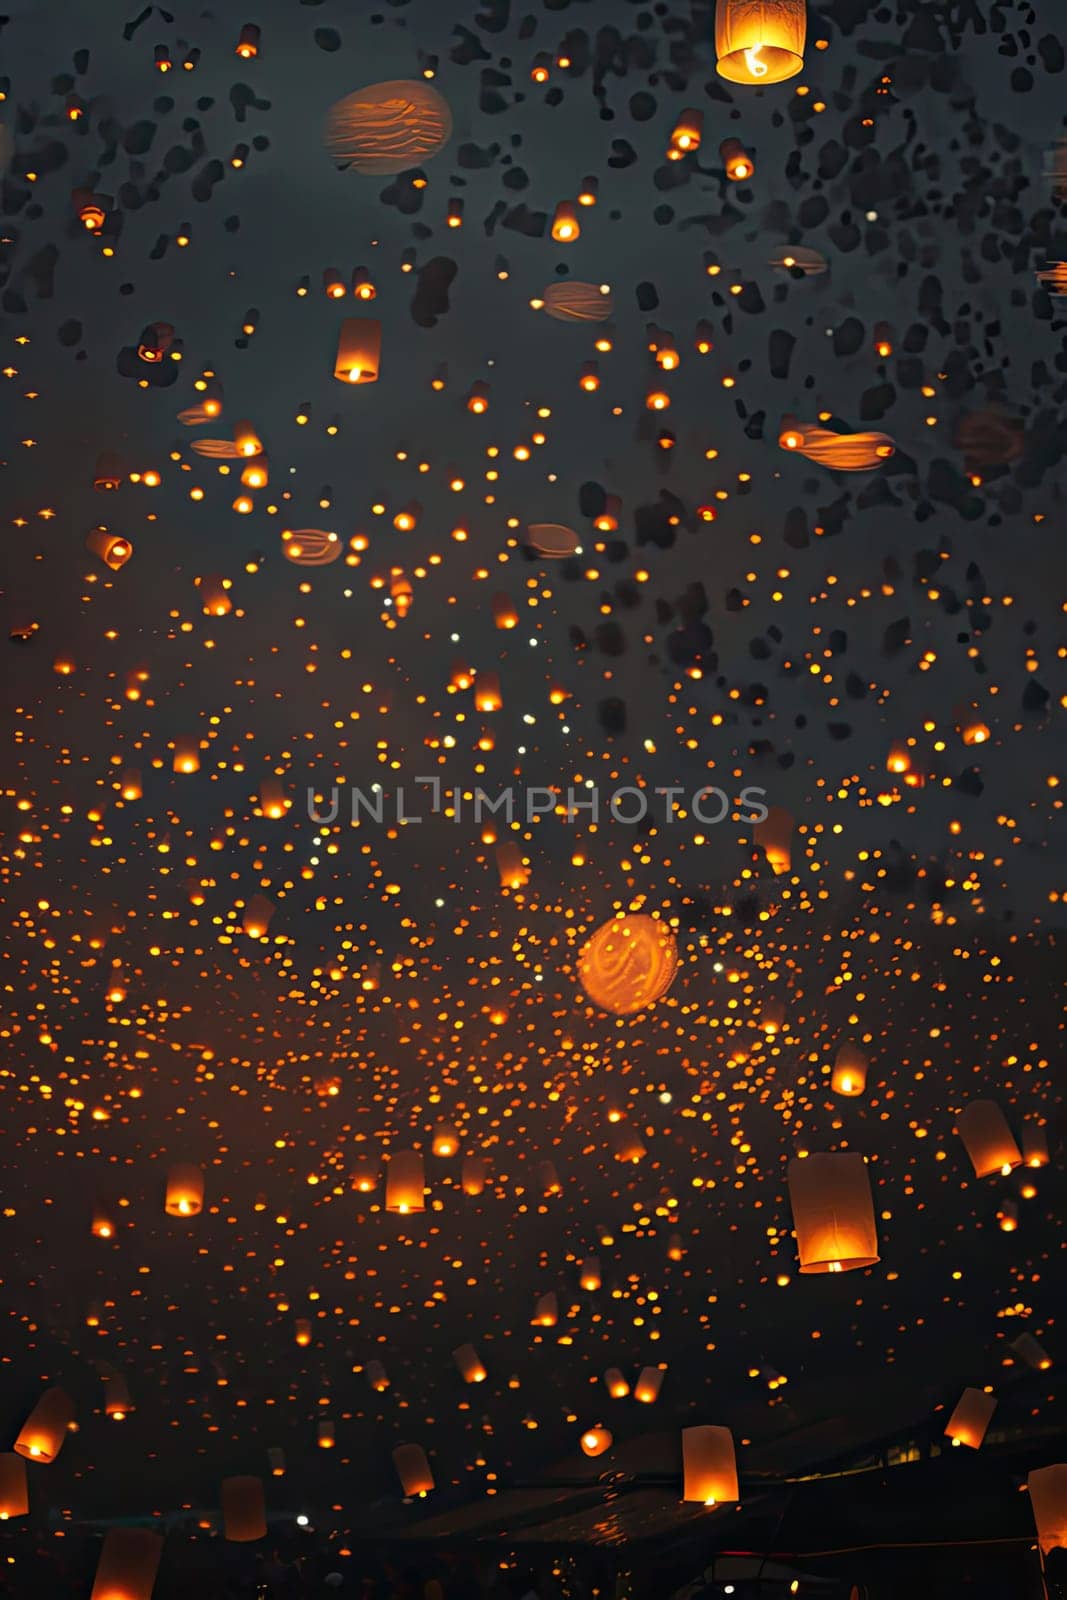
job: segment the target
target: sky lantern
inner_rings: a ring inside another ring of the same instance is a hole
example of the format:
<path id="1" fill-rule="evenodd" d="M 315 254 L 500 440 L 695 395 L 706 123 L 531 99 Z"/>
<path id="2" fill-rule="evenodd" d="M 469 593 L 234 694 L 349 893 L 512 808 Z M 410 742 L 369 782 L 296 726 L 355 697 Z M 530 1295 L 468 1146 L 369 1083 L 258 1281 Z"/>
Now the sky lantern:
<path id="1" fill-rule="evenodd" d="M 119 1373 L 109 1369 L 103 1374 L 105 1405 L 105 1415 L 117 1421 L 123 1421 L 134 1409 L 128 1385 L 124 1377 Z"/>
<path id="2" fill-rule="evenodd" d="M 175 773 L 188 775 L 200 771 L 200 751 L 199 740 L 190 736 L 183 736 L 175 739 L 173 750 L 172 768 Z"/>
<path id="3" fill-rule="evenodd" d="M 261 38 L 261 30 L 258 24 L 251 23 L 245 23 L 241 29 L 235 51 L 238 56 L 246 60 L 253 59 L 258 56 Z"/>
<path id="4" fill-rule="evenodd" d="M 791 844 L 795 821 L 791 813 L 780 807 L 769 808 L 767 817 L 753 826 L 753 844 L 762 851 L 775 876 L 790 873 L 792 853 Z"/>
<path id="5" fill-rule="evenodd" d="M 147 1529 L 114 1526 L 106 1532 L 90 1600 L 151 1600 L 163 1548 L 163 1537 Z"/>
<path id="6" fill-rule="evenodd" d="M 538 1163 L 537 1176 L 541 1191 L 545 1195 L 555 1195 L 562 1192 L 562 1184 L 555 1163 L 550 1160 L 544 1160 Z"/>
<path id="7" fill-rule="evenodd" d="M 386 1211 L 403 1215 L 421 1212 L 425 1210 L 425 1182 L 423 1158 L 418 1152 L 408 1150 L 397 1152 L 390 1156 L 386 1170 Z"/>
<path id="8" fill-rule="evenodd" d="M 403 1444 L 395 1447 L 392 1453 L 394 1464 L 405 1498 L 423 1497 L 434 1489 L 434 1479 L 426 1453 L 422 1446 L 415 1444 Z"/>
<path id="9" fill-rule="evenodd" d="M 628 1397 L 630 1393 L 630 1385 L 620 1369 L 616 1367 L 611 1367 L 604 1372 L 604 1382 L 612 1399 L 620 1399 Z"/>
<path id="10" fill-rule="evenodd" d="M 977 1449 L 981 1446 L 997 1405 L 997 1397 L 979 1389 L 968 1387 L 963 1392 L 945 1428 L 945 1434 L 953 1443 Z"/>
<path id="11" fill-rule="evenodd" d="M 385 175 L 406 171 L 434 158 L 445 148 L 452 134 L 452 115 L 445 99 L 424 80 L 392 80 L 365 86 L 335 103 L 329 110 L 323 139 L 329 157 L 340 170 L 350 170 L 367 175 Z"/>
<path id="12" fill-rule="evenodd" d="M 0 1523 L 29 1514 L 28 1483 L 25 1463 L 21 1455 L 13 1453 L 0 1453 Z"/>
<path id="13" fill-rule="evenodd" d="M 518 611 L 514 603 L 506 593 L 498 592 L 492 596 L 492 611 L 495 628 L 502 630 L 509 630 L 517 626 L 519 621 Z"/>
<path id="14" fill-rule="evenodd" d="M 365 1373 L 369 1385 L 376 1392 L 385 1392 L 390 1386 L 390 1381 L 384 1365 L 375 1358 L 366 1362 Z"/>
<path id="15" fill-rule="evenodd" d="M 242 929 L 247 937 L 258 940 L 266 937 L 274 914 L 274 905 L 268 896 L 257 893 L 251 897 L 244 910 L 242 921 Z"/>
<path id="16" fill-rule="evenodd" d="M 1055 1550 L 1067 1550 L 1067 1463 L 1058 1463 L 1029 1471 L 1027 1485 L 1039 1543 L 1043 1556 L 1047 1557 Z"/>
<path id="17" fill-rule="evenodd" d="M 126 537 L 112 532 L 101 524 L 90 531 L 86 538 L 85 544 L 88 551 L 96 556 L 113 571 L 118 571 L 129 561 L 133 553 L 133 544 Z"/>
<path id="18" fill-rule="evenodd" d="M 874 1211 L 866 1163 L 859 1153 L 819 1153 L 789 1161 L 788 1186 L 802 1274 L 851 1271 L 872 1266 L 880 1260 Z"/>
<path id="19" fill-rule="evenodd" d="M 694 108 L 686 108 L 680 115 L 671 133 L 667 154 L 668 160 L 678 160 L 689 154 L 699 150 L 702 139 L 704 123 L 704 111 Z"/>
<path id="20" fill-rule="evenodd" d="M 228 1542 L 249 1543 L 263 1539 L 268 1534 L 263 1481 L 257 1476 L 238 1476 L 225 1479 L 221 1486 L 221 1500 L 224 1536 Z"/>
<path id="21" fill-rule="evenodd" d="M 285 791 L 284 783 L 278 778 L 269 777 L 262 780 L 259 787 L 259 803 L 263 817 L 275 820 L 283 819 L 291 807 L 291 802 Z"/>
<path id="22" fill-rule="evenodd" d="M 558 1322 L 558 1296 L 553 1290 L 538 1296 L 530 1325 L 540 1327 L 555 1327 Z"/>
<path id="23" fill-rule="evenodd" d="M 635 1400 L 644 1404 L 653 1404 L 657 1399 L 661 1389 L 665 1371 L 659 1367 L 647 1366 L 642 1368 L 634 1385 L 633 1395 Z"/>
<path id="24" fill-rule="evenodd" d="M 499 674 L 489 669 L 478 672 L 475 684 L 475 707 L 481 713 L 499 712 L 503 705 Z"/>
<path id="25" fill-rule="evenodd" d="M 578 977 L 584 991 L 593 1004 L 616 1015 L 628 1015 L 646 1009 L 666 993 L 674 979 L 678 964 L 677 947 L 673 932 L 665 922 L 644 914 L 632 914 L 612 919 L 600 927 L 583 946 L 578 959 Z"/>
<path id="26" fill-rule="evenodd" d="M 376 382 L 379 376 L 382 332 L 380 321 L 372 318 L 345 318 L 340 328 L 333 376 L 339 381 L 356 385 Z"/>
<path id="27" fill-rule="evenodd" d="M 102 1198 L 98 1198 L 94 1201 L 92 1217 L 92 1232 L 95 1237 L 106 1240 L 112 1238 L 115 1233 L 115 1223 L 109 1204 Z"/>
<path id="28" fill-rule="evenodd" d="M 858 1047 L 850 1043 L 844 1043 L 838 1048 L 831 1077 L 831 1087 L 834 1093 L 844 1096 L 857 1096 L 862 1094 L 866 1086 L 867 1068 L 867 1057 Z"/>
<path id="29" fill-rule="evenodd" d="M 581 229 L 578 214 L 578 208 L 574 201 L 559 201 L 555 209 L 551 226 L 552 239 L 560 243 L 572 243 L 580 237 Z"/>
<path id="30" fill-rule="evenodd" d="M 318 1421 L 316 1432 L 316 1441 L 319 1449 L 334 1449 L 336 1442 L 335 1426 L 332 1419 L 325 1418 Z"/>
<path id="31" fill-rule="evenodd" d="M 229 614 L 233 608 L 233 603 L 229 593 L 230 581 L 217 573 L 210 573 L 198 580 L 198 585 L 203 613 L 208 616 L 221 617 Z"/>
<path id="32" fill-rule="evenodd" d="M 530 879 L 531 871 L 524 861 L 521 850 L 515 842 L 509 840 L 497 845 L 495 850 L 500 886 L 510 890 L 522 889 Z"/>
<path id="33" fill-rule="evenodd" d="M 203 1207 L 205 1185 L 203 1172 L 199 1166 L 189 1163 L 176 1163 L 169 1169 L 166 1187 L 165 1210 L 168 1215 L 180 1218 L 190 1218 L 199 1215 Z"/>
<path id="34" fill-rule="evenodd" d="M 484 1382 L 488 1375 L 486 1369 L 473 1344 L 467 1343 L 456 1348 L 453 1352 L 453 1359 L 464 1382 L 468 1384 L 476 1384 Z"/>
<path id="35" fill-rule="evenodd" d="M 1052 1368 L 1053 1363 L 1051 1358 L 1039 1341 L 1030 1332 L 1024 1332 L 1011 1341 L 1009 1347 L 1024 1363 L 1036 1371 L 1046 1371 Z"/>
<path id="36" fill-rule="evenodd" d="M 543 291 L 541 299 L 545 313 L 550 317 L 563 323 L 596 324 L 607 321 L 612 315 L 614 307 L 612 296 L 607 287 L 570 279 L 548 285 Z"/>
<path id="37" fill-rule="evenodd" d="M 487 1163 L 483 1158 L 475 1156 L 466 1156 L 462 1165 L 461 1182 L 462 1189 L 464 1194 L 473 1197 L 481 1195 L 485 1189 Z"/>
<path id="38" fill-rule="evenodd" d="M 975 1177 L 982 1178 L 998 1174 L 1005 1176 L 1022 1163 L 1023 1158 L 1002 1111 L 996 1102 L 989 1100 L 973 1101 L 961 1111 L 956 1120 L 956 1128 L 974 1168 Z"/>
<path id="39" fill-rule="evenodd" d="M 43 1392 L 20 1431 L 14 1445 L 15 1452 L 28 1460 L 41 1464 L 51 1464 L 59 1454 L 75 1418 L 74 1401 L 61 1387 L 50 1387 Z"/>
<path id="40" fill-rule="evenodd" d="M 682 1429 L 683 1483 L 683 1501 L 711 1506 L 738 1502 L 740 1497 L 734 1440 L 729 1428 L 716 1425 L 699 1425 Z"/>
<path id="41" fill-rule="evenodd" d="M 597 1425 L 584 1431 L 580 1439 L 580 1447 L 584 1455 L 591 1458 L 599 1457 L 611 1448 L 613 1441 L 613 1436 L 607 1428 L 601 1425 Z"/>
<path id="42" fill-rule="evenodd" d="M 267 1453 L 268 1463 L 272 1477 L 281 1477 L 285 1475 L 286 1469 L 286 1459 L 284 1449 L 278 1446 L 268 1447 Z"/>
<path id="43" fill-rule="evenodd" d="M 1024 1121 L 1022 1129 L 1022 1152 L 1024 1164 L 1030 1168 L 1038 1168 L 1048 1165 L 1050 1161 L 1047 1131 L 1046 1126 L 1029 1116 Z"/>
<path id="44" fill-rule="evenodd" d="M 755 161 L 737 137 L 729 137 L 721 142 L 719 152 L 725 174 L 731 182 L 745 182 L 755 174 Z"/>
<path id="45" fill-rule="evenodd" d="M 296 566 L 317 567 L 332 564 L 343 554 L 343 546 L 340 537 L 332 530 L 303 529 L 299 530 L 283 530 L 281 536 L 283 555 Z"/>
<path id="46" fill-rule="evenodd" d="M 296 1344 L 300 1347 L 309 1347 L 312 1341 L 312 1325 L 310 1320 L 305 1318 L 297 1318 L 295 1322 L 294 1335 Z"/>
<path id="47" fill-rule="evenodd" d="M 579 1282 L 582 1289 L 588 1292 L 594 1292 L 600 1289 L 602 1281 L 600 1261 L 598 1256 L 588 1256 L 582 1261 L 579 1272 Z"/>
<path id="48" fill-rule="evenodd" d="M 729 81 L 758 87 L 784 82 L 802 71 L 806 33 L 806 0 L 717 0 L 715 26 L 716 65 L 718 73 Z"/>
<path id="49" fill-rule="evenodd" d="M 435 1127 L 432 1138 L 432 1151 L 435 1156 L 449 1158 L 455 1156 L 459 1151 L 461 1142 L 459 1133 L 455 1125 L 449 1122 L 440 1122 Z"/>
<path id="50" fill-rule="evenodd" d="M 835 433 L 818 424 L 800 423 L 792 418 L 784 418 L 779 437 L 779 445 L 788 452 L 794 452 L 829 470 L 849 472 L 867 472 L 883 466 L 895 453 L 896 447 L 892 439 L 881 432 Z"/>

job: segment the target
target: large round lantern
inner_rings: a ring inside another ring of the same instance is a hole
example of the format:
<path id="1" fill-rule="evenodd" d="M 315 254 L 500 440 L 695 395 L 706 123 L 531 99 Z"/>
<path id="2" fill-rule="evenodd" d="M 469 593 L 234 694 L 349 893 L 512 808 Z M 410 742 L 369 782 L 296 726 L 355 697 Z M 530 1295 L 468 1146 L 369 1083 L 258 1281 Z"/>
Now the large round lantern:
<path id="1" fill-rule="evenodd" d="M 583 990 L 593 1004 L 616 1015 L 628 1015 L 644 1010 L 665 994 L 674 978 L 678 963 L 677 947 L 673 933 L 665 923 L 645 914 L 633 914 L 613 919 L 599 928 L 586 943 L 579 956 L 578 973 Z"/>
<path id="2" fill-rule="evenodd" d="M 683 1500 L 708 1506 L 739 1501 L 739 1489 L 734 1442 L 730 1428 L 713 1425 L 701 1425 L 682 1429 L 683 1477 Z"/>
<path id="3" fill-rule="evenodd" d="M 245 1543 L 258 1541 L 266 1536 L 267 1526 L 263 1484 L 260 1478 L 253 1476 L 243 1476 L 224 1479 L 221 1488 L 221 1502 L 225 1537 L 227 1541 Z"/>
<path id="4" fill-rule="evenodd" d="M 880 1259 L 873 1205 L 866 1164 L 860 1153 L 819 1153 L 789 1162 L 788 1185 L 802 1274 L 841 1272 L 873 1266 Z"/>
<path id="5" fill-rule="evenodd" d="M 418 1152 L 400 1151 L 391 1156 L 386 1170 L 386 1210 L 401 1215 L 425 1211 L 425 1182 L 423 1158 Z"/>
<path id="6" fill-rule="evenodd" d="M 62 1447 L 75 1417 L 74 1403 L 68 1394 L 58 1386 L 44 1391 L 19 1433 L 13 1448 L 21 1457 L 46 1465 L 54 1462 Z"/>
<path id="7" fill-rule="evenodd" d="M 806 0 L 718 0 L 715 32 L 718 73 L 729 81 L 758 86 L 786 81 L 802 70 L 806 31 Z"/>
<path id="8" fill-rule="evenodd" d="M 162 1551 L 163 1539 L 149 1530 L 133 1528 L 112 1528 L 106 1535 L 90 1600 L 151 1600 Z"/>
<path id="9" fill-rule="evenodd" d="M 957 1130 L 971 1160 L 976 1177 L 981 1178 L 998 1174 L 1005 1176 L 1022 1163 L 1022 1156 L 1002 1111 L 995 1101 L 983 1100 L 970 1102 L 957 1117 Z"/>
<path id="10" fill-rule="evenodd" d="M 446 100 L 427 83 L 414 80 L 393 80 L 366 86 L 336 102 L 330 109 L 324 132 L 325 148 L 338 168 L 373 175 L 393 174 L 421 165 L 442 152 L 452 134 L 452 116 Z"/>

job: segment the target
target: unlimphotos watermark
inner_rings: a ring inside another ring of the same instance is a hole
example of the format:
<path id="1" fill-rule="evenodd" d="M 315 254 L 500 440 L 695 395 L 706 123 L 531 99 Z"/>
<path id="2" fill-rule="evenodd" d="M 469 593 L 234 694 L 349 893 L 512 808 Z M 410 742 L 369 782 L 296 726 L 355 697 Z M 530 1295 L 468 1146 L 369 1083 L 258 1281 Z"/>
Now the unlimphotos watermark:
<path id="1" fill-rule="evenodd" d="M 735 797 L 717 786 L 704 786 L 691 792 L 681 785 L 645 787 L 626 786 L 604 791 L 592 783 L 580 787 L 506 786 L 493 796 L 481 788 L 446 787 L 440 776 L 415 777 L 413 794 L 406 785 L 389 790 L 375 783 L 368 790 L 349 786 L 345 802 L 341 785 L 333 785 L 328 799 L 312 787 L 307 788 L 307 815 L 314 824 L 327 827 L 341 820 L 353 824 L 420 824 L 429 816 L 443 816 L 452 823 L 493 821 L 532 823 L 542 816 L 553 815 L 567 823 L 612 821 L 625 826 L 638 826 L 651 816 L 670 825 L 683 817 L 710 828 L 731 819 L 750 826 L 767 820 L 766 789 L 748 786 Z"/>

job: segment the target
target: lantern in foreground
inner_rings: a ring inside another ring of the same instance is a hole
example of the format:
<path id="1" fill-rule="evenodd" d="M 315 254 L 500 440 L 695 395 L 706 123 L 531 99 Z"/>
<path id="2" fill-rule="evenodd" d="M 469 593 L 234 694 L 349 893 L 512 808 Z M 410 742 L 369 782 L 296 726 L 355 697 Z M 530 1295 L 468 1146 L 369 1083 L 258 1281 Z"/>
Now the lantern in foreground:
<path id="1" fill-rule="evenodd" d="M 630 1386 L 620 1369 L 613 1367 L 606 1370 L 604 1374 L 604 1382 L 612 1399 L 619 1399 L 626 1398 L 630 1392 Z"/>
<path id="2" fill-rule="evenodd" d="M 613 312 L 613 297 L 599 285 L 569 279 L 546 286 L 541 296 L 546 315 L 563 322 L 588 323 L 600 323 L 610 318 Z"/>
<path id="3" fill-rule="evenodd" d="M 1067 1548 L 1067 1464 L 1059 1463 L 1030 1471 L 1027 1482 L 1038 1539 L 1042 1552 L 1047 1557 L 1053 1550 Z"/>
<path id="4" fill-rule="evenodd" d="M 261 30 L 258 25 L 251 23 L 246 23 L 241 30 L 235 52 L 241 59 L 253 59 L 258 55 L 261 38 Z"/>
<path id="5" fill-rule="evenodd" d="M 281 535 L 283 555 L 295 565 L 308 567 L 330 565 L 342 555 L 343 547 L 339 536 L 333 530 L 304 529 L 300 530 L 284 530 Z"/>
<path id="6" fill-rule="evenodd" d="M 855 1046 L 847 1042 L 838 1049 L 831 1078 L 831 1087 L 834 1093 L 844 1096 L 856 1096 L 862 1094 L 866 1086 L 867 1057 Z"/>
<path id="7" fill-rule="evenodd" d="M 25 1464 L 21 1456 L 13 1453 L 2 1453 L 0 1457 L 0 1521 L 6 1521 L 28 1514 L 28 1488 Z"/>
<path id="8" fill-rule="evenodd" d="M 162 1551 L 163 1539 L 149 1530 L 132 1528 L 111 1528 L 105 1538 L 90 1600 L 151 1600 Z"/>
<path id="9" fill-rule="evenodd" d="M 982 1178 L 996 1174 L 1006 1175 L 1022 1163 L 1022 1156 L 1000 1107 L 993 1100 L 972 1101 L 957 1117 L 957 1129 L 973 1165 L 976 1178 Z"/>
<path id="10" fill-rule="evenodd" d="M 375 319 L 365 318 L 346 318 L 341 325 L 335 362 L 334 375 L 337 380 L 351 384 L 365 384 L 377 381 L 380 368 L 381 338 L 381 322 Z"/>
<path id="11" fill-rule="evenodd" d="M 203 1207 L 204 1193 L 204 1175 L 200 1168 L 194 1164 L 180 1163 L 171 1167 L 167 1180 L 165 1210 L 168 1215 L 187 1218 L 199 1215 Z"/>
<path id="12" fill-rule="evenodd" d="M 786 81 L 802 71 L 806 36 L 806 0 L 717 0 L 715 38 L 718 73 L 730 82 L 760 86 Z"/>
<path id="13" fill-rule="evenodd" d="M 487 1372 L 478 1354 L 473 1345 L 468 1343 L 461 1346 L 453 1351 L 453 1359 L 464 1381 L 469 1384 L 475 1384 L 483 1382 L 487 1377 Z"/>
<path id="14" fill-rule="evenodd" d="M 425 1211 L 425 1182 L 423 1158 L 418 1152 L 402 1151 L 392 1155 L 388 1163 L 386 1175 L 386 1210 L 393 1213 L 406 1214 Z"/>
<path id="15" fill-rule="evenodd" d="M 880 1260 L 873 1205 L 866 1164 L 860 1153 L 819 1153 L 789 1162 L 788 1186 L 802 1274 L 850 1271 L 871 1266 Z"/>
<path id="16" fill-rule="evenodd" d="M 434 1479 L 425 1451 L 421 1446 L 413 1444 L 396 1446 L 392 1452 L 394 1465 L 401 1483 L 404 1496 L 409 1498 L 426 1495 L 434 1489 Z"/>
<path id="17" fill-rule="evenodd" d="M 895 454 L 896 447 L 891 437 L 879 432 L 861 432 L 853 434 L 837 434 L 817 424 L 799 423 L 792 419 L 784 419 L 779 439 L 780 446 L 787 451 L 797 453 L 817 464 L 835 471 L 870 471 L 880 467 Z"/>
<path id="18" fill-rule="evenodd" d="M 633 1390 L 635 1400 L 647 1404 L 653 1403 L 658 1397 L 662 1384 L 664 1373 L 661 1368 L 648 1366 L 643 1368 L 639 1374 Z"/>
<path id="19" fill-rule="evenodd" d="M 578 975 L 581 986 L 592 1003 L 614 1015 L 628 1015 L 645 1009 L 665 994 L 675 977 L 678 961 L 676 941 L 669 925 L 648 915 L 636 914 L 613 919 L 600 927 L 584 945 L 578 960 Z"/>
<path id="20" fill-rule="evenodd" d="M 996 1397 L 981 1390 L 969 1387 L 964 1391 L 951 1416 L 945 1430 L 945 1435 L 954 1443 L 978 1449 L 981 1445 L 997 1405 Z"/>
<path id="21" fill-rule="evenodd" d="M 714 1425 L 701 1425 L 682 1429 L 683 1479 L 683 1501 L 702 1504 L 707 1506 L 739 1501 L 739 1489 L 734 1442 L 730 1428 Z"/>
<path id="22" fill-rule="evenodd" d="M 586 1430 L 581 1436 L 580 1443 L 582 1451 L 587 1457 L 596 1458 L 603 1454 L 610 1449 L 613 1442 L 613 1437 L 610 1431 L 604 1427 L 599 1425 Z"/>
<path id="23" fill-rule="evenodd" d="M 267 1526 L 263 1484 L 260 1478 L 252 1476 L 226 1478 L 221 1485 L 221 1498 L 224 1532 L 227 1541 L 245 1543 L 258 1541 L 266 1536 Z"/>
<path id="24" fill-rule="evenodd" d="M 41 1464 L 49 1464 L 55 1461 L 63 1445 L 75 1416 L 74 1403 L 68 1394 L 58 1386 L 44 1391 L 19 1433 L 14 1445 L 15 1452 L 25 1458 Z"/>
<path id="25" fill-rule="evenodd" d="M 392 80 L 363 87 L 333 104 L 328 115 L 324 136 L 326 151 L 340 170 L 352 169 L 363 174 L 382 175 L 405 171 L 432 159 L 443 150 L 452 134 L 452 116 L 446 100 L 427 83 L 414 80 Z"/>

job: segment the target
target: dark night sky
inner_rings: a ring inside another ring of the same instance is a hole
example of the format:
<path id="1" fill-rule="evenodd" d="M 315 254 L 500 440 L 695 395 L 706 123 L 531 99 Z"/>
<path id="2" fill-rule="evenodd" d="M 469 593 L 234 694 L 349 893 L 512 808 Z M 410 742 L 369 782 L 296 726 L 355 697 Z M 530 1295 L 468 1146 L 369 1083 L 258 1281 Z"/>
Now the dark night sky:
<path id="1" fill-rule="evenodd" d="M 1067 321 L 1034 274 L 1066 253 L 1054 170 L 1065 79 L 1052 6 L 841 1 L 809 10 L 808 63 L 795 81 L 759 91 L 716 78 L 709 6 L 600 0 L 362 5 L 263 0 L 248 14 L 174 1 L 131 30 L 127 1 L 9 0 L 3 27 L 3 515 L 6 774 L 0 787 L 6 1368 L 0 1412 L 12 1438 L 46 1379 L 78 1396 L 80 1432 L 33 1482 L 40 1504 L 100 1515 L 212 1503 L 220 1475 L 263 1469 L 270 1444 L 291 1457 L 285 1493 L 357 1510 L 373 1492 L 396 1504 L 388 1452 L 408 1439 L 427 1446 L 446 1505 L 573 1453 L 582 1427 L 604 1420 L 622 1441 L 704 1420 L 759 1444 L 856 1405 L 892 1366 L 894 1425 L 925 1419 L 967 1384 L 1002 1386 L 1006 1415 L 1057 1419 L 1054 1382 L 1003 1363 L 1023 1327 L 1057 1347 L 1050 1263 L 1062 1246 L 1049 1172 L 977 1183 L 953 1123 L 974 1097 L 1060 1128 L 1064 583 L 1061 531 Z M 306 815 L 308 786 L 407 784 L 433 771 L 449 786 L 758 786 L 795 820 L 792 871 L 776 879 L 737 814 L 717 828 L 542 822 L 511 834 L 530 864 L 525 889 L 501 889 L 494 851 L 471 820 L 319 831 Z M 424 182 L 335 170 L 321 143 L 328 107 L 358 88 L 433 66 L 455 128 Z M 869 1156 L 883 1255 L 877 1268 L 833 1279 L 797 1277 L 784 1172 L 797 1152 L 848 1148 Z M 574 967 L 585 937 L 625 909 L 672 920 L 682 961 L 669 995 L 621 1019 L 586 1003 Z M 428 1144 L 443 1119 L 490 1165 L 483 1197 L 459 1193 L 459 1161 L 428 1157 L 426 1215 L 400 1220 L 351 1184 L 357 1159 Z M 837 473 L 779 448 L 780 419 L 822 416 L 834 431 L 884 430 L 897 453 L 873 473 Z M 615 307 L 596 394 L 578 386 L 597 329 L 554 321 L 529 302 L 565 276 L 610 287 Z M 271 475 L 248 516 L 231 511 L 237 480 L 191 450 L 248 418 L 264 441 Z M 357 309 L 382 319 L 381 381 L 348 389 L 332 378 L 338 323 Z M 301 570 L 282 556 L 283 528 L 366 536 L 351 562 Z M 205 1166 L 208 1210 L 188 1227 L 163 1216 L 163 1172 L 175 1158 Z M 669 1367 L 654 1409 L 606 1399 L 604 1367 Z M 827 1075 L 840 1042 L 860 1040 L 871 1061 L 865 1097 L 835 1099 Z M 576 244 L 553 243 L 546 222 L 589 174 L 600 186 Z M 448 682 L 454 662 L 500 675 L 504 709 L 484 717 Z M 371 308 L 323 295 L 322 270 L 366 265 L 379 291 Z M 582 553 L 563 563 L 534 559 L 524 529 L 538 521 L 573 527 Z M 165 386 L 128 351 L 154 321 L 176 330 Z M 121 1428 L 101 1416 L 100 1362 L 122 1370 L 138 1408 Z M 205 370 L 222 381 L 223 415 L 195 429 L 178 421 Z M 706 116 L 700 155 L 666 163 L 671 127 L 690 105 Z M 84 547 L 99 522 L 133 541 L 129 564 L 113 573 Z M 70 196 L 84 186 L 112 200 L 103 237 L 86 234 Z M 490 1377 L 469 1401 L 449 1353 L 471 1339 Z M 756 159 L 751 183 L 727 183 L 717 150 L 734 135 Z M 162 482 L 93 489 L 99 453 Z M 267 941 L 241 933 L 242 906 L 258 891 L 276 907 Z M 197 578 L 231 578 L 232 614 L 204 616 Z M 293 803 L 282 820 L 259 815 L 260 781 L 279 775 Z M 664 376 L 649 354 L 650 327 L 674 334 L 682 365 Z M 811 277 L 772 264 L 794 245 L 822 253 L 827 271 Z M 601 1295 L 579 1290 L 575 1263 L 604 1241 Z M 613 1117 L 643 1136 L 641 1161 L 613 1159 Z M 93 1195 L 113 1197 L 117 1237 L 90 1237 Z M 908 739 L 920 787 L 886 772 L 889 746 Z M 536 1295 L 558 1290 L 560 1328 L 529 1328 Z M 173 740 L 201 740 L 200 773 L 172 773 Z M 456 275 L 435 319 L 419 310 L 446 260 Z M 617 535 L 592 526 L 605 491 L 623 501 Z M 771 1038 L 757 1024 L 768 997 L 786 1002 L 787 1026 Z M 397 570 L 414 591 L 406 617 L 383 603 Z M 540 1160 L 556 1161 L 564 1192 L 545 1199 L 535 1177 Z M 258 59 L 233 54 L 244 20 L 263 28 Z M 514 631 L 493 627 L 498 591 L 520 608 Z M 360 1369 L 380 1358 L 393 1387 L 374 1395 Z M 144 799 L 124 803 L 116 780 L 141 768 Z M 337 1421 L 337 1451 L 314 1449 L 320 1416 Z M 539 51 L 574 63 L 532 83 Z M 464 405 L 476 380 L 491 385 L 486 416 Z M 419 526 L 396 532 L 392 517 L 417 497 Z M 293 1343 L 293 1318 L 315 1318 L 311 1349 Z M 1019 1200 L 1018 1232 L 997 1227 L 1004 1199 Z M 991 737 L 963 744 L 968 704 Z"/>

